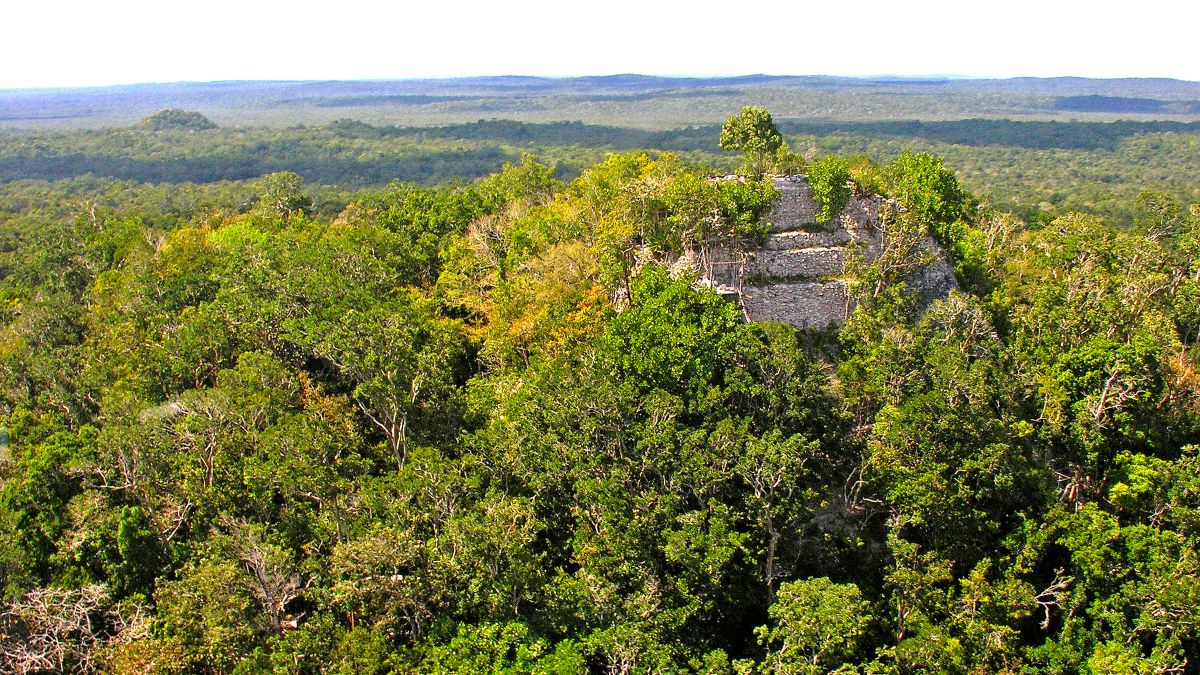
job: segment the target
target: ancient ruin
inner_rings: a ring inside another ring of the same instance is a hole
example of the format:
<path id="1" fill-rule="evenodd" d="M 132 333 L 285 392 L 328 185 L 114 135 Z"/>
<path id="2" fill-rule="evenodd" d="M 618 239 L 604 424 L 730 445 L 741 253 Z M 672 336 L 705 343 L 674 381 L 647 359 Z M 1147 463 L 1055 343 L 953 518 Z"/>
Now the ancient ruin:
<path id="1" fill-rule="evenodd" d="M 676 272 L 697 274 L 700 284 L 711 287 L 742 306 L 749 320 L 782 321 L 798 329 L 822 329 L 842 324 L 853 308 L 846 280 L 846 262 L 855 255 L 868 264 L 877 258 L 888 243 L 887 223 L 881 219 L 881 209 L 899 209 L 898 205 L 880 196 L 856 194 L 828 224 L 816 223 L 818 207 L 802 174 L 771 177 L 780 199 L 766 217 L 771 232 L 762 247 L 730 249 L 710 248 L 689 250 L 672 265 Z M 918 246 L 923 263 L 908 277 L 908 283 L 925 302 L 944 297 L 957 285 L 944 251 L 931 237 L 925 236 Z"/>

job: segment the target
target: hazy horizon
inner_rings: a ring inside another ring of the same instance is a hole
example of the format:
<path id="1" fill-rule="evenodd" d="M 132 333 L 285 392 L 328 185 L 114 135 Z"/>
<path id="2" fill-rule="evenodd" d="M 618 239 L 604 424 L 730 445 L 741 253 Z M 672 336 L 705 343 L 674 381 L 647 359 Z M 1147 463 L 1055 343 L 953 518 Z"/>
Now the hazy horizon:
<path id="1" fill-rule="evenodd" d="M 128 87 L 144 87 L 194 85 L 253 84 L 295 84 L 344 82 L 353 83 L 447 82 L 479 80 L 523 79 L 561 81 L 629 77 L 638 77 L 669 80 L 691 80 L 765 78 L 826 79 L 911 82 L 930 81 L 994 81 L 998 82 L 1020 80 L 1169 81 L 1200 85 L 1200 80 L 1165 76 L 1153 76 L 1095 77 L 1069 74 L 1045 76 L 1031 75 L 1017 75 L 1001 77 L 965 74 L 922 73 L 904 74 L 887 73 L 881 74 L 855 75 L 828 73 L 789 73 L 687 74 L 636 72 L 599 72 L 573 75 L 548 75 L 532 73 L 471 74 L 465 75 L 428 77 L 266 78 L 236 79 L 133 81 L 98 84 L 33 86 L 0 86 L 0 91 L 41 91 L 118 89 Z"/>
<path id="2" fill-rule="evenodd" d="M 48 0 L 42 3 L 19 3 L 5 10 L 11 34 L 0 45 L 0 60 L 20 66 L 0 72 L 0 89 L 71 88 L 142 83 L 444 79 L 481 73 L 539 73 L 550 78 L 602 73 L 833 73 L 845 77 L 864 77 L 883 72 L 900 74 L 959 73 L 974 79 L 1005 79 L 1014 77 L 1161 78 L 1200 81 L 1200 61 L 1194 57 L 1192 32 L 1200 20 L 1200 7 L 1161 0 L 1144 0 L 1135 12 L 1113 13 L 1071 3 L 1014 0 L 1003 6 L 935 0 L 902 4 L 865 0 L 848 9 L 821 3 L 809 5 L 768 0 L 746 8 L 707 11 L 692 4 L 614 0 L 603 7 L 530 0 L 502 4 L 474 2 L 382 6 L 366 0 L 345 0 L 334 7 L 319 4 L 212 0 L 201 7 L 134 0 L 94 3 L 71 0 Z"/>

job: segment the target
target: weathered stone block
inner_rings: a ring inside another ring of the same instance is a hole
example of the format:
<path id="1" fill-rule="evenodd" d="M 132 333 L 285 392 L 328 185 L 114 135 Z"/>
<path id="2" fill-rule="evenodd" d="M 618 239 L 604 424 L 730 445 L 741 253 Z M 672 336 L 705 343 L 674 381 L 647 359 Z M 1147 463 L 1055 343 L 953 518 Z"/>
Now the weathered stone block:
<path id="1" fill-rule="evenodd" d="M 818 208 L 812 197 L 812 191 L 802 176 L 777 176 L 772 178 L 773 184 L 779 194 L 779 200 L 765 218 L 772 232 L 782 232 L 802 229 L 815 222 Z"/>
<path id="2" fill-rule="evenodd" d="M 806 282 L 802 283 L 784 283 L 743 287 L 741 295 L 741 303 L 748 317 L 760 321 L 781 321 L 797 329 L 821 329 L 840 324 L 845 320 L 848 308 L 848 298 L 845 284 L 841 282 Z"/>
<path id="3" fill-rule="evenodd" d="M 769 235 L 763 247 L 767 250 L 784 250 L 814 247 L 825 247 L 844 246 L 853 240 L 851 233 L 844 228 L 840 228 L 831 232 L 788 231 Z"/>
<path id="4" fill-rule="evenodd" d="M 754 252 L 747 268 L 749 278 L 783 280 L 799 278 L 810 280 L 820 280 L 824 277 L 839 273 L 844 269 L 846 248 L 842 247 L 811 247 L 785 250 L 776 250 L 764 249 Z"/>

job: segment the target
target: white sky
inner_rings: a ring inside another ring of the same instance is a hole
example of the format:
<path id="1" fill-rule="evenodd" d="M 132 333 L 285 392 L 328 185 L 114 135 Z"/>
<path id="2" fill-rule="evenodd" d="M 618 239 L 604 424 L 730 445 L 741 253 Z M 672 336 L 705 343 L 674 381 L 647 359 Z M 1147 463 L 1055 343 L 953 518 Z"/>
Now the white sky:
<path id="1" fill-rule="evenodd" d="M 8 0 L 0 13 L 0 88 L 241 79 L 384 79 L 512 74 L 558 76 L 627 73 L 674 75 L 768 74 L 1037 76 L 1160 77 L 1200 80 L 1200 3 L 1195 0 L 1140 0 L 1133 2 L 1034 0 L 981 1 L 977 0 L 724 1 L 591 0 L 393 1 L 340 0 L 336 2 L 237 0 Z"/>

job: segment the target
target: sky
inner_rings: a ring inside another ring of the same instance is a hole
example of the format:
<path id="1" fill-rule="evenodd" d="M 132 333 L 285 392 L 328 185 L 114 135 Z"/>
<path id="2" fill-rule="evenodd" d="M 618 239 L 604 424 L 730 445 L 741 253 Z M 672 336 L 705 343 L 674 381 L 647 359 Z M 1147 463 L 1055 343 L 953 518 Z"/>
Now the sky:
<path id="1" fill-rule="evenodd" d="M 687 2 L 644 0 L 562 1 L 524 0 L 418 0 L 307 2 L 303 0 L 202 0 L 198 2 L 127 0 L 14 0 L 0 12 L 5 28 L 0 35 L 0 88 L 87 86 L 152 82 L 274 79 L 293 80 L 427 78 L 501 74 L 567 76 L 633 73 L 660 75 L 895 75 L 1167 77 L 1200 81 L 1200 3 L 1193 0 L 1144 0 L 1116 3 L 1094 0 L 832 1 Z"/>

